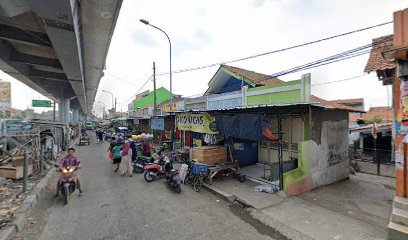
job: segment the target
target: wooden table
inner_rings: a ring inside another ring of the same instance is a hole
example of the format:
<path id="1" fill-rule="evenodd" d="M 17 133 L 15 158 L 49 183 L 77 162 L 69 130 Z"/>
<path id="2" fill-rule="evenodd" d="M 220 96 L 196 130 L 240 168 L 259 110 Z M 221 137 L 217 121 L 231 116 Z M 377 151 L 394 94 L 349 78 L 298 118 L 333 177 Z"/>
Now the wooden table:
<path id="1" fill-rule="evenodd" d="M 231 169 L 234 173 L 238 173 L 239 169 L 238 171 L 237 163 L 232 163 L 228 162 L 230 163 L 225 163 L 217 165 L 209 166 L 208 182 L 211 186 L 214 177 L 218 172 L 229 169 L 230 171 Z"/>

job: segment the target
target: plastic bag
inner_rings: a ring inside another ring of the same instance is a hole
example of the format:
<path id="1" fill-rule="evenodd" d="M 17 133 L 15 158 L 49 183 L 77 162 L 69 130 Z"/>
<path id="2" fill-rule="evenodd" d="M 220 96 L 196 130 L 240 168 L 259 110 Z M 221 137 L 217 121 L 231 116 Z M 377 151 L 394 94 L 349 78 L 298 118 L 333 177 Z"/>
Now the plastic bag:
<path id="1" fill-rule="evenodd" d="M 108 156 L 110 159 L 111 160 L 113 160 L 113 152 L 111 151 L 109 151 Z"/>
<path id="2" fill-rule="evenodd" d="M 186 164 L 182 164 L 179 172 L 179 175 L 183 182 L 184 182 L 184 180 L 186 176 L 188 168 L 188 165 Z"/>
<path id="3" fill-rule="evenodd" d="M 276 188 L 275 190 L 273 186 L 263 185 L 258 185 L 254 187 L 254 191 L 257 192 L 273 193 L 277 191 L 277 190 Z"/>

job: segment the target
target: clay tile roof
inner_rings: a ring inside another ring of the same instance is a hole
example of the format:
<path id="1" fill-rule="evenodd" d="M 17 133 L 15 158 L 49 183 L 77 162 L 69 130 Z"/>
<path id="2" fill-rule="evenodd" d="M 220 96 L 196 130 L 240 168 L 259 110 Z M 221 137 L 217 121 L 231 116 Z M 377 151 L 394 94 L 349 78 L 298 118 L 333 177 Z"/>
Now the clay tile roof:
<path id="1" fill-rule="evenodd" d="M 330 100 L 330 102 L 340 104 L 360 104 L 364 103 L 364 99 L 362 98 L 358 98 L 354 99 L 344 99 L 334 100 Z"/>
<path id="2" fill-rule="evenodd" d="M 393 35 L 388 35 L 386 36 L 385 36 L 373 39 L 371 52 L 366 66 L 364 70 L 364 72 L 368 72 L 380 70 L 394 69 L 396 64 L 392 62 L 383 58 L 382 53 L 383 52 L 392 48 L 393 48 Z"/>
<path id="3" fill-rule="evenodd" d="M 277 78 L 272 77 L 268 75 L 255 72 L 239 68 L 226 65 L 221 65 L 221 67 L 223 67 L 235 74 L 243 77 L 249 80 L 255 84 L 258 85 L 271 85 L 279 83 L 282 83 L 283 81 Z"/>
<path id="4" fill-rule="evenodd" d="M 364 120 L 373 120 L 375 116 L 380 116 L 383 120 L 387 119 L 388 120 L 392 120 L 393 118 L 393 111 L 392 107 L 390 107 L 386 106 L 388 107 L 371 107 L 368 112 L 364 113 L 361 118 Z"/>
<path id="5" fill-rule="evenodd" d="M 284 81 L 277 78 L 274 78 L 268 75 L 263 74 L 243 69 L 226 65 L 221 65 L 221 67 L 223 67 L 235 74 L 246 78 L 257 85 L 271 85 L 280 83 L 284 82 Z M 311 102 L 319 103 L 325 106 L 331 107 L 336 109 L 345 110 L 352 112 L 362 112 L 361 110 L 351 107 L 340 104 L 334 103 L 317 97 L 312 95 L 311 98 Z"/>
<path id="6" fill-rule="evenodd" d="M 349 121 L 350 123 L 355 122 L 356 122 L 362 118 L 360 117 L 358 117 L 353 114 L 354 113 L 349 113 Z"/>
<path id="7" fill-rule="evenodd" d="M 355 108 L 340 104 L 330 101 L 322 99 L 313 95 L 311 95 L 311 102 L 319 103 L 324 106 L 331 107 L 336 109 L 345 110 L 352 112 L 364 112 L 360 110 Z"/>
<path id="8" fill-rule="evenodd" d="M 369 125 L 358 127 L 357 127 L 353 129 L 350 129 L 353 131 L 358 130 L 371 129 L 373 124 L 369 124 Z M 377 124 L 377 128 L 388 127 L 388 126 L 392 126 L 392 122 L 384 122 L 386 123 L 381 123 Z"/>

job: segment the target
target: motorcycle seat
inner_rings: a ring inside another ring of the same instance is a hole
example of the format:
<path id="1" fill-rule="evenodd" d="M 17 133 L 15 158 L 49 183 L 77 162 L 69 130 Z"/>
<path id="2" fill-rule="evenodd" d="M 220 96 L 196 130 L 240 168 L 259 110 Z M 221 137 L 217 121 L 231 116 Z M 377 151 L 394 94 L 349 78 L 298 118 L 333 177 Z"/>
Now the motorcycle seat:
<path id="1" fill-rule="evenodd" d="M 147 157 L 141 156 L 143 157 L 138 157 L 142 160 L 147 161 L 151 161 L 152 158 L 151 157 Z"/>

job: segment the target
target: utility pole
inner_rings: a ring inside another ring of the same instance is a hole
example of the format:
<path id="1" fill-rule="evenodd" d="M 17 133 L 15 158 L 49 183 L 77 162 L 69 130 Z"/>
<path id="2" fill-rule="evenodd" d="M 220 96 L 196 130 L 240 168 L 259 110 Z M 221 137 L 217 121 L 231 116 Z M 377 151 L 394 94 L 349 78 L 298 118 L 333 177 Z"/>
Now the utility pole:
<path id="1" fill-rule="evenodd" d="M 115 96 L 115 104 L 114 111 L 116 114 L 116 108 L 117 102 L 117 98 Z"/>
<path id="2" fill-rule="evenodd" d="M 153 62 L 153 75 L 154 91 L 154 110 L 153 114 L 156 115 L 157 115 L 157 109 L 156 94 L 156 73 L 155 62 Z"/>

